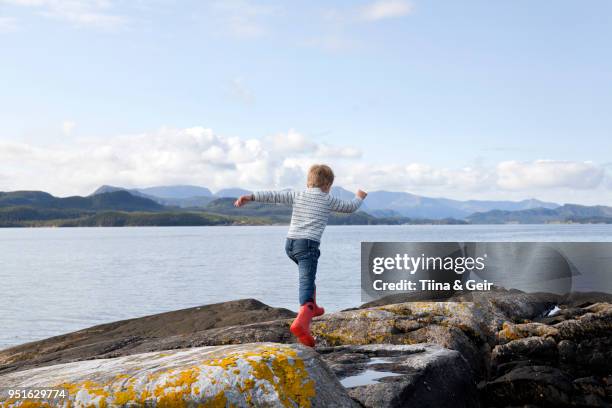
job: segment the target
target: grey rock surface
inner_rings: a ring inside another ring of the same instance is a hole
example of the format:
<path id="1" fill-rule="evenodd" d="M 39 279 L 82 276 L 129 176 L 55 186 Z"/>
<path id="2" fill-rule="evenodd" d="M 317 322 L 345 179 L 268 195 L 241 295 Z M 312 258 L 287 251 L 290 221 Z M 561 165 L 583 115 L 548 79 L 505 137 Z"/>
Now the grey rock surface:
<path id="1" fill-rule="evenodd" d="M 420 344 L 418 345 L 383 345 L 341 346 L 325 348 L 319 350 L 323 358 L 348 389 L 349 395 L 365 407 L 441 407 L 475 407 L 479 406 L 476 384 L 472 375 L 472 371 L 462 355 L 457 351 L 449 350 L 434 344 Z"/>
<path id="2" fill-rule="evenodd" d="M 0 377 L 3 387 L 11 388 L 24 387 L 60 387 L 69 391 L 69 397 L 61 401 L 49 401 L 50 406 L 67 407 L 128 407 L 156 406 L 161 407 L 229 406 L 284 407 L 357 407 L 329 368 L 312 349 L 299 345 L 289 345 L 270 343 L 251 344 L 194 348 L 187 350 L 154 352 L 100 360 L 91 360 L 62 364 L 15 372 Z M 0 400 L 0 406 L 7 408 L 19 407 L 22 401 Z"/>
<path id="3" fill-rule="evenodd" d="M 404 303 L 388 303 L 389 299 L 370 304 L 366 307 L 327 314 L 313 320 L 312 331 L 317 341 L 317 348 L 341 379 L 363 370 L 364 366 L 384 353 L 381 348 L 408 347 L 394 352 L 396 360 L 416 361 L 413 347 L 438 347 L 446 351 L 436 354 L 441 362 L 459 355 L 461 372 L 466 364 L 469 371 L 468 377 L 477 381 L 481 406 L 495 407 L 537 405 L 546 407 L 546 400 L 532 399 L 538 391 L 559 406 L 610 406 L 612 399 L 612 304 L 606 301 L 610 295 L 590 293 L 563 296 L 546 293 L 528 293 L 498 288 L 490 293 L 465 293 L 444 301 L 427 299 L 413 301 L 396 295 L 392 300 Z M 112 323 L 0 351 L 0 377 L 32 368 L 82 360 L 111 358 L 164 350 L 261 342 L 292 343 L 296 341 L 288 331 L 294 312 L 272 308 L 254 300 L 244 300 Z M 374 372 L 389 369 L 391 374 L 365 387 L 351 387 L 350 394 L 362 404 L 369 404 L 376 385 L 385 384 L 376 401 L 387 406 L 413 405 L 429 399 L 415 378 L 426 378 L 428 373 L 386 362 L 367 367 Z M 445 401 L 446 396 L 436 392 L 426 380 L 438 401 Z M 436 363 L 432 360 L 431 369 L 435 372 Z M 433 354 L 422 351 L 421 357 Z M 439 388 L 454 395 L 451 389 Z"/>

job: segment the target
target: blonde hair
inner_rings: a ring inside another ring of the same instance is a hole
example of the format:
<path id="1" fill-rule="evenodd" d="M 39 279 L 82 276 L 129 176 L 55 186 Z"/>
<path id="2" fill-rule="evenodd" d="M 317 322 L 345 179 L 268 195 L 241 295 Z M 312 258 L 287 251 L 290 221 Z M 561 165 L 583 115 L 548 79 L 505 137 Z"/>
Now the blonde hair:
<path id="1" fill-rule="evenodd" d="M 313 187 L 324 188 L 329 187 L 333 184 L 334 178 L 334 174 L 331 168 L 324 164 L 316 164 L 311 166 L 308 172 L 307 183 L 307 187 Z"/>

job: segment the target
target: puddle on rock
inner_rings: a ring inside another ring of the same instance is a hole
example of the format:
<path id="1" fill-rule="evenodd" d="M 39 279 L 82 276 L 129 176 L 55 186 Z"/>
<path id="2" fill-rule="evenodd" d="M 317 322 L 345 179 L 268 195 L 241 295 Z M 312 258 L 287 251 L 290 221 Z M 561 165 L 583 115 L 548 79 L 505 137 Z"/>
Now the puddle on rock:
<path id="1" fill-rule="evenodd" d="M 348 388 L 366 385 L 372 384 L 376 383 L 379 379 L 387 377 L 397 376 L 401 376 L 403 374 L 393 373 L 394 372 L 378 371 L 368 369 L 356 375 L 347 377 L 339 381 L 346 388 Z"/>
<path id="2" fill-rule="evenodd" d="M 377 357 L 379 358 L 371 358 L 367 363 L 367 365 L 380 364 L 388 363 L 392 363 L 394 361 L 390 358 L 383 358 Z"/>

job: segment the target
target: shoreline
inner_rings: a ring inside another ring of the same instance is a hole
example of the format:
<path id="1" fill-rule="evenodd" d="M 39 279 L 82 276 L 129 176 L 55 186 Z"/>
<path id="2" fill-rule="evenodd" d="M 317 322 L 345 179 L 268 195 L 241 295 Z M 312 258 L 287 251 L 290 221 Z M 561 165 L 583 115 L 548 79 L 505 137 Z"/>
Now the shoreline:
<path id="1" fill-rule="evenodd" d="M 329 224 L 328 227 L 378 227 L 382 226 L 389 227 L 404 227 L 408 226 L 412 227 L 425 226 L 448 227 L 490 227 L 494 226 L 503 228 L 509 226 L 515 227 L 520 226 L 546 227 L 565 226 L 592 226 L 611 227 L 612 223 L 595 223 L 557 222 L 551 222 L 549 223 L 511 223 L 495 224 L 447 223 L 416 223 L 412 224 L 408 223 L 404 224 Z M 0 230 L 7 230 L 12 229 L 16 230 L 25 229 L 95 229 L 106 228 L 110 229 L 117 228 L 174 228 L 219 227 L 288 227 L 289 223 L 268 223 L 264 224 L 248 223 L 238 223 L 234 224 L 212 225 L 131 225 L 111 226 L 107 225 L 69 226 L 64 225 L 60 226 L 51 225 L 29 226 L 25 225 L 17 226 L 4 226 L 0 225 Z"/>

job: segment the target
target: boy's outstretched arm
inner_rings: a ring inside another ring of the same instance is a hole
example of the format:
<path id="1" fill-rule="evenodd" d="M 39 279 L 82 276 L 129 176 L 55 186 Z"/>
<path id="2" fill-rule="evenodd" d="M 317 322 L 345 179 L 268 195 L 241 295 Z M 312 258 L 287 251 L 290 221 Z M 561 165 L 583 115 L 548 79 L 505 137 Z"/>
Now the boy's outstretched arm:
<path id="1" fill-rule="evenodd" d="M 253 201 L 269 203 L 285 204 L 292 205 L 294 200 L 295 192 L 293 191 L 256 191 L 254 193 L 242 196 L 237 199 L 234 204 L 236 207 L 240 207 L 250 201 Z"/>
<path id="2" fill-rule="evenodd" d="M 355 198 L 349 201 L 342 200 L 332 196 L 331 198 L 330 207 L 332 211 L 344 213 L 351 213 L 356 211 L 361 205 L 363 201 L 366 197 L 367 193 L 361 190 L 357 190 Z"/>

